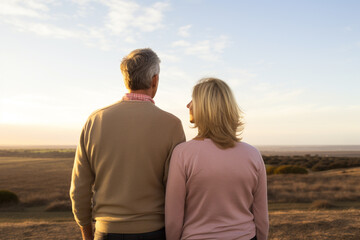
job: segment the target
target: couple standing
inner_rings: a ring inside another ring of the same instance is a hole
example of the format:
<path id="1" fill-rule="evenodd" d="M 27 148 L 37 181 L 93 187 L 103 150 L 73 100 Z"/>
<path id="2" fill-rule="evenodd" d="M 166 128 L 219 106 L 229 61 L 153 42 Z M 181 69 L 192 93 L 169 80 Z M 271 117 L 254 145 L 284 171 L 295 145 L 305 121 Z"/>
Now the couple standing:
<path id="1" fill-rule="evenodd" d="M 242 126 L 240 119 L 240 112 L 233 95 L 226 83 L 218 79 L 210 78 L 201 80 L 193 89 L 192 100 L 187 106 L 190 112 L 190 120 L 198 129 L 198 137 L 186 142 L 180 119 L 156 107 L 153 100 L 159 84 L 160 58 L 150 49 L 136 49 L 121 61 L 121 69 L 128 92 L 119 102 L 94 112 L 88 119 L 82 131 L 74 162 L 70 193 L 75 220 L 79 225 L 84 239 L 94 239 L 92 221 L 95 220 L 95 240 L 116 239 L 172 240 L 187 239 L 242 239 L 246 240 L 255 239 L 262 240 L 267 239 L 269 225 L 268 220 L 266 181 L 266 172 L 261 155 L 254 147 L 240 141 L 237 135 Z"/>

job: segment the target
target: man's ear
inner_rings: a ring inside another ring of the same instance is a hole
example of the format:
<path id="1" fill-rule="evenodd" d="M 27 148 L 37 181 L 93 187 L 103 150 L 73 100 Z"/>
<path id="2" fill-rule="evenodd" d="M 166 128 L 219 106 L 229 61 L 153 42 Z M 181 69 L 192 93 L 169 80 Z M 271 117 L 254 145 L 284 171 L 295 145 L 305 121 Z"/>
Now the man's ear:
<path id="1" fill-rule="evenodd" d="M 159 79 L 159 75 L 157 74 L 153 76 L 152 79 L 152 85 L 150 85 L 154 88 L 156 88 L 158 84 Z"/>

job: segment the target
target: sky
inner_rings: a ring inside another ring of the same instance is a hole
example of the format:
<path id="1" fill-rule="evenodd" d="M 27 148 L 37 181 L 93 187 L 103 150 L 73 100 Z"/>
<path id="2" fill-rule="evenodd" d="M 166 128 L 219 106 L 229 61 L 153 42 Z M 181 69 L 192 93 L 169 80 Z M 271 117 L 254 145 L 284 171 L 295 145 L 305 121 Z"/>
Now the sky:
<path id="1" fill-rule="evenodd" d="M 216 77 L 225 81 L 230 86 L 243 113 L 245 128 L 242 134 L 243 141 L 255 145 L 360 145 L 360 0 L 309 0 L 299 1 L 277 0 L 270 1 L 232 0 L 217 1 L 195 0 L 172 1 L 88 0 L 0 0 L 0 145 L 76 145 L 82 128 L 88 116 L 95 110 L 119 101 L 126 91 L 119 66 L 121 59 L 134 49 L 151 47 L 161 59 L 160 83 L 155 99 L 156 105 L 180 118 L 188 140 L 196 136 L 197 132 L 189 122 L 187 104 L 191 99 L 192 88 L 202 77 Z"/>

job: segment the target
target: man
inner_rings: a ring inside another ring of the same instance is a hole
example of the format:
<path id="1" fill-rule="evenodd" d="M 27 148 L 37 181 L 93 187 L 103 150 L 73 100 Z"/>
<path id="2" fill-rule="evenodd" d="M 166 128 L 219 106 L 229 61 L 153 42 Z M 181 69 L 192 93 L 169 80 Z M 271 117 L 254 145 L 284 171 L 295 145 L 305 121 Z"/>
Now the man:
<path id="1" fill-rule="evenodd" d="M 95 227 L 95 239 L 107 239 L 108 235 L 116 239 L 165 239 L 164 224 L 164 205 L 165 191 L 169 162 L 173 148 L 186 139 L 180 120 L 176 117 L 156 107 L 153 100 L 158 88 L 160 67 L 160 58 L 150 49 L 136 49 L 123 59 L 120 65 L 126 87 L 129 91 L 119 102 L 96 111 L 90 115 L 82 131 L 75 158 L 70 191 L 74 216 L 82 231 L 83 239 L 93 239 L 92 219 L 96 220 Z"/>

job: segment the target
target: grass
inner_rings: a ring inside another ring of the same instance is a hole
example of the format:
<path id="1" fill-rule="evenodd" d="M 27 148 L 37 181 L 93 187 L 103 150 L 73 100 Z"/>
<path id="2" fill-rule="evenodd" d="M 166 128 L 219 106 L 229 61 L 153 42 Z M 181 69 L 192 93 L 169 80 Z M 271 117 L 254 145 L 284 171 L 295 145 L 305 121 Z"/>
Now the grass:
<path id="1" fill-rule="evenodd" d="M 270 212 L 270 239 L 350 239 L 357 239 L 360 234 L 360 177 L 360 168 L 345 169 L 315 172 L 311 172 L 306 175 L 268 175 L 269 208 Z M 0 157 L 0 189 L 10 190 L 19 196 L 20 205 L 12 208 L 0 208 L 0 239 L 80 239 L 79 229 L 73 219 L 72 214 L 69 210 L 70 202 L 68 193 L 70 185 L 71 173 L 73 162 L 73 157 L 43 157 Z M 326 210 L 311 210 L 312 204 L 318 200 L 325 200 L 335 205 L 336 209 Z"/>
<path id="2" fill-rule="evenodd" d="M 69 192 L 71 176 L 71 171 L 73 164 L 73 158 L 9 158 L 2 157 L 0 160 L 0 189 L 5 189 L 13 192 L 17 194 L 22 205 L 26 207 L 47 205 L 55 201 L 69 201 Z"/>
<path id="3" fill-rule="evenodd" d="M 33 222 L 31 221 L 38 222 L 48 221 L 51 222 L 73 222 L 73 216 L 71 212 L 69 211 L 56 212 L 58 211 L 51 212 L 47 212 L 45 207 L 29 207 L 31 208 L 26 208 L 21 211 L 2 211 L 0 215 L 0 223 L 8 223 L 29 222 Z"/>
<path id="4" fill-rule="evenodd" d="M 358 184 L 360 181 L 360 168 L 352 168 L 354 169 L 339 170 L 335 170 L 320 172 L 313 172 L 306 175 L 298 175 L 294 174 L 284 175 L 272 175 L 268 176 L 268 199 L 270 203 L 310 203 L 314 201 L 323 199 L 335 202 L 355 202 L 360 200 L 360 185 Z"/>
<path id="5" fill-rule="evenodd" d="M 270 211 L 269 215 L 270 223 L 269 240 L 299 240 L 314 239 L 325 240 L 342 239 L 357 240 L 360 235 L 360 210 L 356 209 L 348 210 L 310 210 Z M 71 213 L 43 212 L 39 209 L 33 209 L 32 212 L 25 212 L 20 215 L 12 214 L 6 215 L 0 214 L 0 239 L 68 239 L 70 240 L 81 239 L 80 231 L 76 223 L 72 219 Z"/>
<path id="6" fill-rule="evenodd" d="M 349 168 L 360 167 L 360 157 L 332 156 L 325 156 L 305 154 L 306 155 L 290 155 L 286 156 L 272 155 L 263 155 L 264 162 L 268 165 L 274 166 L 278 167 L 282 165 L 291 165 L 309 169 L 313 171 L 321 171 L 334 169 Z"/>
<path id="7" fill-rule="evenodd" d="M 69 211 L 69 213 L 72 209 L 70 201 L 66 201 L 62 200 L 64 201 L 55 201 L 51 203 L 46 207 L 45 211 L 50 212 L 56 212 Z"/>
<path id="8" fill-rule="evenodd" d="M 339 207 L 335 204 L 327 200 L 317 200 L 313 202 L 310 207 L 312 209 L 334 209 Z"/>
<path id="9" fill-rule="evenodd" d="M 37 158 L 65 158 L 69 157 L 73 158 L 75 154 L 75 149 L 71 148 L 67 148 L 63 149 L 0 149 L 0 156 L 5 157 L 18 157 Z"/>
<path id="10" fill-rule="evenodd" d="M 62 240 L 64 239 L 69 240 L 77 240 L 81 239 L 81 235 L 80 231 L 78 227 L 75 223 L 71 222 L 60 222 L 38 221 L 23 221 L 25 222 L 9 223 L 0 223 L 0 239 L 12 239 L 35 240 L 41 239 Z"/>
<path id="11" fill-rule="evenodd" d="M 310 211 L 282 211 L 270 212 L 270 226 L 269 239 L 278 240 L 300 240 L 313 239 L 330 240 L 337 239 L 358 240 L 360 235 L 360 210 L 355 210 L 352 209 L 348 210 L 332 210 Z"/>

